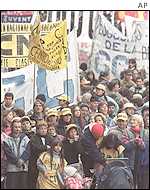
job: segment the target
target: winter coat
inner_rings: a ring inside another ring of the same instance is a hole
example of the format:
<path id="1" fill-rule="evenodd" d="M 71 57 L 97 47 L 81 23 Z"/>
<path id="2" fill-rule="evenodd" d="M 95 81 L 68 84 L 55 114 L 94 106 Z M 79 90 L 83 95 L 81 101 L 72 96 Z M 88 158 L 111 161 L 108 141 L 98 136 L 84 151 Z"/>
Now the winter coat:
<path id="1" fill-rule="evenodd" d="M 64 152 L 64 156 L 68 164 L 73 164 L 79 162 L 78 157 L 78 155 L 83 153 L 83 148 L 81 143 L 79 139 L 79 141 L 76 141 L 70 142 L 69 139 L 66 139 L 63 143 Z"/>
<path id="2" fill-rule="evenodd" d="M 7 159 L 7 172 L 13 172 L 28 171 L 28 162 L 30 154 L 30 150 L 29 139 L 25 134 L 21 134 L 18 138 L 16 138 L 12 136 L 10 136 L 4 140 L 4 149 Z M 20 158 L 23 162 L 23 166 L 21 167 L 17 167 L 17 163 Z"/>

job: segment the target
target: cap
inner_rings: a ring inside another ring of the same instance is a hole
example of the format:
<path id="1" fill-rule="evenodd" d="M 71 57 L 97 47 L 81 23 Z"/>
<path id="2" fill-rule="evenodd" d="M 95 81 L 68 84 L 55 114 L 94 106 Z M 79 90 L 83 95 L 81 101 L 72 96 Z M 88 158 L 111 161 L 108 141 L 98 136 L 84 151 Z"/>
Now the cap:
<path id="1" fill-rule="evenodd" d="M 60 96 L 56 98 L 59 100 L 65 101 L 69 102 L 70 100 L 69 96 L 63 95 Z"/>
<path id="2" fill-rule="evenodd" d="M 46 115 L 48 116 L 46 117 L 53 116 L 58 116 L 58 111 L 55 109 L 48 109 Z"/>
<path id="3" fill-rule="evenodd" d="M 103 125 L 96 123 L 92 123 L 89 127 L 90 130 L 93 136 L 97 139 L 100 137 L 102 137 L 104 133 L 104 129 Z"/>
<path id="4" fill-rule="evenodd" d="M 134 94 L 132 99 L 142 99 L 142 95 L 140 94 Z"/>
<path id="5" fill-rule="evenodd" d="M 136 109 L 136 108 L 133 103 L 125 103 L 124 105 L 124 109 L 129 108 L 131 108 Z"/>
<path id="6" fill-rule="evenodd" d="M 70 124 L 66 126 L 66 131 L 67 133 L 70 129 L 74 128 L 77 129 L 77 126 L 74 124 Z"/>
<path id="7" fill-rule="evenodd" d="M 21 122 L 25 121 L 29 121 L 31 124 L 31 121 L 29 117 L 28 116 L 24 116 L 21 118 Z"/>
<path id="8" fill-rule="evenodd" d="M 95 87 L 102 90 L 105 92 L 106 91 L 106 87 L 102 84 L 99 84 Z"/>
<path id="9" fill-rule="evenodd" d="M 60 113 L 60 115 L 64 116 L 67 115 L 72 115 L 71 109 L 69 108 L 63 108 Z"/>
<path id="10" fill-rule="evenodd" d="M 64 166 L 64 174 L 67 176 L 74 176 L 77 171 L 78 170 L 74 167 L 70 166 L 66 166 L 65 168 Z"/>
<path id="11" fill-rule="evenodd" d="M 117 120 L 116 118 L 117 122 L 119 120 L 127 121 L 128 119 L 128 117 L 126 113 L 121 112 L 121 114 L 120 112 L 117 116 Z"/>

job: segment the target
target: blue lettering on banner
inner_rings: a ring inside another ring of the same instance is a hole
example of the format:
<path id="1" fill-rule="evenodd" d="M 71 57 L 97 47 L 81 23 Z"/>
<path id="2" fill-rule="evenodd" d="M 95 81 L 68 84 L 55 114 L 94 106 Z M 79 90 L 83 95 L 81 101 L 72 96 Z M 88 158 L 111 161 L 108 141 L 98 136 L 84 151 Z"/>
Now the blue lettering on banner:
<path id="1" fill-rule="evenodd" d="M 59 104 L 58 100 L 56 98 L 61 95 L 59 94 L 58 96 L 51 98 L 49 98 L 48 93 L 48 87 L 47 85 L 51 86 L 49 85 L 51 84 L 47 84 L 46 81 L 46 70 L 42 68 L 41 69 L 38 65 L 37 77 L 36 80 L 37 90 L 37 94 L 44 94 L 46 98 L 46 106 L 50 107 L 51 108 L 58 106 Z M 71 103 L 73 102 L 74 98 L 74 87 L 73 80 L 71 79 L 69 80 L 65 80 L 64 83 L 64 94 L 67 94 L 67 90 L 68 92 L 68 96 L 70 97 Z M 67 85 L 68 83 L 68 87 Z"/>
<path id="2" fill-rule="evenodd" d="M 7 85 L 10 84 L 15 83 L 15 86 L 19 86 L 23 84 L 24 82 L 25 84 L 25 75 L 21 75 L 17 76 L 8 78 L 3 78 L 2 81 L 3 85 Z M 20 97 L 20 98 L 15 99 L 15 106 L 22 109 L 25 109 L 25 102 L 24 97 Z"/>

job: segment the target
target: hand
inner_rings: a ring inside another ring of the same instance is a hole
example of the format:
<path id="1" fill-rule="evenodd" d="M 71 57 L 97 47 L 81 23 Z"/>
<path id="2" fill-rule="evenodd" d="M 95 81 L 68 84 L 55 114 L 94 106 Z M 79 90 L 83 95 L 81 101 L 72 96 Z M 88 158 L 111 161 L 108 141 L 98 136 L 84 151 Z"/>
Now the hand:
<path id="1" fill-rule="evenodd" d="M 77 136 L 74 136 L 74 140 L 77 141 L 79 140 L 79 135 L 75 135 Z"/>

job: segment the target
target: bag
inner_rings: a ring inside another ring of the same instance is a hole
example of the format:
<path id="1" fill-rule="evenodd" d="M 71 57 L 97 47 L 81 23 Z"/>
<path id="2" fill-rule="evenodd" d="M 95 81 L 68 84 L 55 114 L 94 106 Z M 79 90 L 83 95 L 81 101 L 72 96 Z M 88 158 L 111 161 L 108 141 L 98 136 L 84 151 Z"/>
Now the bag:
<path id="1" fill-rule="evenodd" d="M 115 160 L 117 161 L 113 161 L 105 166 L 104 170 L 100 177 L 100 180 L 98 184 L 98 189 L 133 189 L 133 177 L 132 173 L 130 169 L 125 162 L 120 160 Z"/>

